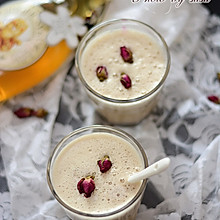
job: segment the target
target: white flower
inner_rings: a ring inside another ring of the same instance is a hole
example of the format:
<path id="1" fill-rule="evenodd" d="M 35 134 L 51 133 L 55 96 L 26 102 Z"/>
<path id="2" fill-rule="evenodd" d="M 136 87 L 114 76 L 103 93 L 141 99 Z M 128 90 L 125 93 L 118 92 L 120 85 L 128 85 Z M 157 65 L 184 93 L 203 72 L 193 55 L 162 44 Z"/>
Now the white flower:
<path id="1" fill-rule="evenodd" d="M 69 13 L 68 9 L 62 6 L 58 6 L 57 9 L 57 14 L 52 13 L 47 11 L 43 11 L 40 15 L 40 17 L 41 21 L 51 27 L 51 29 L 47 37 L 47 44 L 51 46 L 58 44 L 61 40 L 66 39 L 67 45 L 71 48 L 76 48 L 78 44 L 78 36 L 81 36 L 85 34 L 87 30 L 87 28 L 84 24 L 84 20 L 80 17 L 79 16 L 75 16 L 71 17 Z"/>

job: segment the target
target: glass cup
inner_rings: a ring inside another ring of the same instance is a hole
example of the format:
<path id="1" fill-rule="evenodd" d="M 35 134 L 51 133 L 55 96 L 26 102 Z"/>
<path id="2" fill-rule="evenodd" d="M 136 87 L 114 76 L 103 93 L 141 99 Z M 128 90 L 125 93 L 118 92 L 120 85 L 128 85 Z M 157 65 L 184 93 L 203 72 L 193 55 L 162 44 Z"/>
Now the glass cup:
<path id="1" fill-rule="evenodd" d="M 170 66 L 170 56 L 168 48 L 166 43 L 162 36 L 154 29 L 148 25 L 139 21 L 127 19 L 117 19 L 115 20 L 107 21 L 97 25 L 86 34 L 81 41 L 77 49 L 75 62 L 77 71 L 82 84 L 86 91 L 89 96 L 93 102 L 97 111 L 98 112 L 111 123 L 115 124 L 126 125 L 131 125 L 139 123 L 143 119 L 148 115 L 157 102 L 158 96 L 164 84 L 166 78 L 168 74 Z M 137 97 L 129 99 L 121 99 L 111 98 L 101 94 L 95 90 L 90 86 L 90 82 L 86 81 L 84 77 L 85 73 L 82 72 L 82 57 L 86 51 L 88 45 L 97 37 L 98 37 L 103 33 L 122 29 L 129 29 L 138 31 L 146 34 L 154 40 L 158 44 L 161 49 L 165 59 L 165 69 L 162 77 L 157 85 L 150 91 Z"/>
<path id="2" fill-rule="evenodd" d="M 147 181 L 146 179 L 138 183 L 137 193 L 129 200 L 119 208 L 118 206 L 113 209 L 113 211 L 102 212 L 97 214 L 86 213 L 78 210 L 71 206 L 67 204 L 55 189 L 55 185 L 53 181 L 53 171 L 56 160 L 59 156 L 63 149 L 70 143 L 81 137 L 86 137 L 83 135 L 94 134 L 99 134 L 101 133 L 113 135 L 113 138 L 116 137 L 121 139 L 133 149 L 135 153 L 137 153 L 141 165 L 143 169 L 147 167 L 148 163 L 146 155 L 143 149 L 139 143 L 130 135 L 121 130 L 108 126 L 96 125 L 87 127 L 81 128 L 71 133 L 60 141 L 53 151 L 51 156 L 49 159 L 47 169 L 47 179 L 49 187 L 52 193 L 56 199 L 58 201 L 69 217 L 75 220 L 122 220 L 134 220 L 135 218 L 143 196 L 146 187 Z M 91 149 L 85 152 L 86 153 L 90 153 Z M 77 197 L 82 195 L 76 193 Z M 73 167 L 71 172 L 75 172 Z M 118 185 L 112 187 L 116 188 Z M 75 202 L 78 198 L 74 199 Z M 74 144 L 70 147 L 74 147 Z M 93 145 L 89 147 L 95 147 Z M 69 151 L 66 153 L 69 155 Z M 102 192 L 103 197 L 105 196 Z M 122 149 L 120 147 L 119 151 Z M 71 159 L 74 160 L 74 158 Z M 81 176 L 81 170 L 80 173 Z"/>

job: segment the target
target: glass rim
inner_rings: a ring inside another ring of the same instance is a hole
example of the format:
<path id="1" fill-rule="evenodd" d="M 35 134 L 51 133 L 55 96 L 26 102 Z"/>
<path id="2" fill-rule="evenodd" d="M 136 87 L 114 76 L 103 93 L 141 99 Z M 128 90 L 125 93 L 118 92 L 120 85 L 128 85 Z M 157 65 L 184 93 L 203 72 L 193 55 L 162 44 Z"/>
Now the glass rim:
<path id="1" fill-rule="evenodd" d="M 148 160 L 145 152 L 143 148 L 135 138 L 126 132 L 118 128 L 106 125 L 92 125 L 90 126 L 83 127 L 75 130 L 63 138 L 61 140 L 55 147 L 52 152 L 51 156 L 49 158 L 47 166 L 47 182 L 50 189 L 52 193 L 55 198 L 64 208 L 72 213 L 85 217 L 95 217 L 99 218 L 104 217 L 108 217 L 119 213 L 127 209 L 131 205 L 136 202 L 139 197 L 141 196 L 145 189 L 147 183 L 147 179 L 142 180 L 141 186 L 140 187 L 136 195 L 126 204 L 118 209 L 108 212 L 104 214 L 92 214 L 80 211 L 73 208 L 63 201 L 56 192 L 53 186 L 51 175 L 51 171 L 52 159 L 53 161 L 55 155 L 63 143 L 67 140 L 75 135 L 85 131 L 88 131 L 94 129 L 102 129 L 106 131 L 111 131 L 121 135 L 124 137 L 129 139 L 132 143 L 136 145 L 141 154 L 143 158 L 142 157 L 144 164 L 145 169 L 148 165 Z"/>
<path id="2" fill-rule="evenodd" d="M 168 75 L 170 69 L 171 59 L 169 49 L 167 44 L 162 35 L 151 26 L 141 21 L 133 19 L 126 19 L 122 18 L 124 19 L 114 19 L 102 22 L 98 24 L 89 30 L 84 36 L 81 40 L 77 48 L 75 58 L 75 64 L 76 70 L 81 81 L 88 91 L 89 91 L 94 95 L 106 101 L 112 102 L 115 103 L 131 103 L 139 101 L 144 99 L 148 97 L 157 91 L 163 84 Z M 139 24 L 144 26 L 150 29 L 160 40 L 162 42 L 163 48 L 165 51 L 165 58 L 167 59 L 165 72 L 163 76 L 159 82 L 152 90 L 145 94 L 137 97 L 136 98 L 126 99 L 121 99 L 111 98 L 103 95 L 96 91 L 92 88 L 89 85 L 83 77 L 81 73 L 79 62 L 80 58 L 80 53 L 84 45 L 89 39 L 92 35 L 95 32 L 103 28 L 104 27 L 111 25 L 112 24 L 119 23 L 122 22 L 129 22 Z"/>

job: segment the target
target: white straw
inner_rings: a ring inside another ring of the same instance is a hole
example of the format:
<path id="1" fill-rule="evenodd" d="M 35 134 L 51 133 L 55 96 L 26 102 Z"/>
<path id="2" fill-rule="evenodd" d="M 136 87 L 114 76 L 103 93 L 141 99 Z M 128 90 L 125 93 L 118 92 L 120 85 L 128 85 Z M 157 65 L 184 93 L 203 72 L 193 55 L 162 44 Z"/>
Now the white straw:
<path id="1" fill-rule="evenodd" d="M 160 160 L 151 165 L 143 170 L 139 172 L 134 174 L 128 178 L 128 182 L 133 183 L 150 177 L 154 175 L 158 174 L 162 172 L 166 169 L 167 169 L 170 163 L 170 159 L 167 157 L 165 158 Z"/>

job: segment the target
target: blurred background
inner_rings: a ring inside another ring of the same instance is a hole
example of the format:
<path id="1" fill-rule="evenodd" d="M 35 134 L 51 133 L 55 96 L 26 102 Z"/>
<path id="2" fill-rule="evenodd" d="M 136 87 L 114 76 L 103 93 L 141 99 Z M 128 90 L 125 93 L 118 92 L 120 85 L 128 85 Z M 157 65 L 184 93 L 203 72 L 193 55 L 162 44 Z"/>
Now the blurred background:
<path id="1" fill-rule="evenodd" d="M 212 0 L 211 2 L 207 4 L 202 4 L 204 5 L 209 9 L 211 13 L 216 13 L 214 14 L 220 15 L 220 1 L 218 0 Z"/>
<path id="2" fill-rule="evenodd" d="M 202 4 L 209 9 L 211 13 L 213 13 L 219 15 L 220 15 L 220 1 L 218 0 L 211 0 L 211 2 L 206 4 Z M 4 3 L 5 2 L 10 0 L 0 0 L 0 4 Z M 129 1 L 131 0 L 127 0 Z"/>

